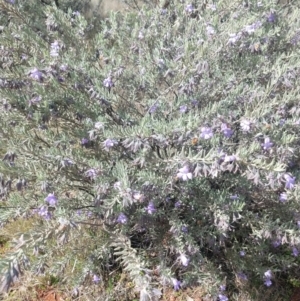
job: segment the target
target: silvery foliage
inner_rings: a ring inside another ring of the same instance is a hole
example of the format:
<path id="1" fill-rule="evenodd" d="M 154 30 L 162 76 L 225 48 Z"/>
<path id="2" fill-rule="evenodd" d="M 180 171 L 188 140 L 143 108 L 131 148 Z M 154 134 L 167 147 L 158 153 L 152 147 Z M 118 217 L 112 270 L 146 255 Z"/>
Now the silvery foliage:
<path id="1" fill-rule="evenodd" d="M 87 226 L 94 227 L 93 244 L 85 246 L 86 261 L 77 280 L 79 285 L 94 270 L 100 277 L 112 253 L 117 256 L 141 293 L 141 300 L 154 300 L 160 297 L 160 287 L 174 285 L 175 290 L 200 282 L 216 296 L 220 293 L 218 287 L 228 275 L 243 275 L 247 281 L 259 279 L 263 286 L 265 271 L 272 271 L 272 279 L 285 274 L 297 276 L 298 251 L 300 247 L 299 156 L 300 111 L 299 102 L 299 45 L 297 27 L 299 9 L 295 5 L 286 19 L 287 9 L 265 1 L 243 5 L 241 1 L 220 1 L 206 5 L 199 1 L 188 3 L 178 0 L 124 15 L 113 14 L 90 34 L 91 24 L 80 14 L 70 10 L 66 13 L 54 6 L 44 6 L 19 0 L 14 4 L 1 0 L 0 61 L 0 129 L 2 162 L 0 166 L 1 227 L 17 219 L 34 219 L 33 228 L 22 236 L 13 253 L 1 261 L 4 290 L 26 267 L 36 273 L 62 273 L 69 260 L 81 257 L 76 248 L 70 251 L 64 261 L 57 260 L 59 265 L 48 265 L 50 259 L 57 258 L 63 248 L 86 237 Z M 24 265 L 25 254 L 34 254 L 35 259 Z M 50 194 L 56 202 L 44 202 Z M 90 260 L 96 256 L 101 262 Z"/>

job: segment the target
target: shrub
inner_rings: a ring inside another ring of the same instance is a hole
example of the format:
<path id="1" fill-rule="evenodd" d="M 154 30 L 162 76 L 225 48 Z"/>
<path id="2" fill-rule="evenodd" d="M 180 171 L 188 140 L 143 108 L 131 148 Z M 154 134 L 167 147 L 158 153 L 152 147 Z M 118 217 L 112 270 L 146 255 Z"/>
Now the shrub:
<path id="1" fill-rule="evenodd" d="M 80 15 L 70 10 L 66 13 L 55 6 L 36 4 L 34 11 L 21 0 L 14 4 L 1 0 L 1 18 L 1 107 L 0 118 L 2 162 L 0 166 L 2 200 L 0 218 L 2 227 L 16 220 L 25 219 L 32 221 L 32 226 L 20 235 L 11 252 L 1 263 L 4 289 L 26 269 L 38 274 L 47 273 L 71 286 L 101 282 L 120 266 L 131 278 L 143 301 L 159 299 L 162 287 L 173 286 L 175 290 L 200 284 L 216 299 L 227 300 L 226 283 L 233 297 L 236 289 L 250 285 L 273 287 L 276 282 L 283 283 L 288 279 L 299 279 L 299 231 L 300 225 L 299 190 L 299 91 L 299 10 L 294 3 L 287 6 L 275 5 L 266 0 L 261 2 L 219 1 L 214 4 L 200 1 L 189 3 L 177 0 L 163 5 L 125 14 L 113 13 L 109 18 L 94 26 Z"/>

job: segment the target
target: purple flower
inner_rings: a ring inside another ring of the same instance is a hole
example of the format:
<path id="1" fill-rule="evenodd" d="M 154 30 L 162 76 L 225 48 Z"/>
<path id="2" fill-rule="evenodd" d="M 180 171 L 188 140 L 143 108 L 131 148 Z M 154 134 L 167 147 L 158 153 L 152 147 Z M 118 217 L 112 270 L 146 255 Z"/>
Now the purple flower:
<path id="1" fill-rule="evenodd" d="M 209 139 L 213 137 L 213 132 L 211 128 L 207 127 L 203 127 L 202 126 L 201 131 L 200 137 L 204 139 Z"/>
<path id="2" fill-rule="evenodd" d="M 36 68 L 35 68 L 30 71 L 29 72 L 29 76 L 33 79 L 40 82 L 43 80 L 43 73 Z"/>
<path id="3" fill-rule="evenodd" d="M 220 287 L 220 291 L 225 291 L 226 289 L 226 285 L 221 285 Z"/>
<path id="4" fill-rule="evenodd" d="M 85 138 L 82 138 L 81 143 L 81 145 L 85 146 L 86 145 L 89 143 L 89 139 Z"/>
<path id="5" fill-rule="evenodd" d="M 51 218 L 51 215 L 46 206 L 43 206 L 37 211 L 38 215 L 39 215 L 45 219 L 48 220 Z"/>
<path id="6" fill-rule="evenodd" d="M 100 281 L 101 280 L 99 276 L 98 278 L 98 276 L 94 274 L 93 277 L 93 282 L 96 284 L 98 284 Z"/>
<path id="7" fill-rule="evenodd" d="M 295 247 L 293 247 L 292 250 L 292 255 L 296 257 L 298 257 L 299 253 L 298 249 Z"/>
<path id="8" fill-rule="evenodd" d="M 279 239 L 277 239 L 273 241 L 272 244 L 274 248 L 276 248 L 280 246 L 281 244 L 281 240 Z"/>
<path id="9" fill-rule="evenodd" d="M 68 66 L 64 64 L 63 63 L 60 67 L 60 70 L 64 72 L 66 72 L 68 70 Z"/>
<path id="10" fill-rule="evenodd" d="M 178 201 L 174 204 L 175 208 L 180 208 L 182 204 L 180 201 Z"/>
<path id="11" fill-rule="evenodd" d="M 281 126 L 283 126 L 286 122 L 286 120 L 284 119 L 280 119 L 279 124 Z"/>
<path id="12" fill-rule="evenodd" d="M 58 200 L 57 199 L 54 194 L 47 194 L 49 195 L 45 198 L 45 202 L 47 202 L 50 206 L 54 206 L 56 205 Z"/>
<path id="13" fill-rule="evenodd" d="M 221 130 L 226 138 L 230 138 L 233 134 L 233 131 L 229 128 L 228 127 L 224 122 L 221 126 Z"/>
<path id="14" fill-rule="evenodd" d="M 265 286 L 269 287 L 273 284 L 272 283 L 271 279 L 266 279 L 264 282 Z"/>
<path id="15" fill-rule="evenodd" d="M 142 31 L 139 31 L 138 38 L 138 39 L 143 40 L 144 39 L 144 35 Z"/>
<path id="16" fill-rule="evenodd" d="M 243 257 L 246 255 L 246 252 L 242 250 L 242 251 L 239 252 L 240 256 Z"/>
<path id="17" fill-rule="evenodd" d="M 188 227 L 186 226 L 182 226 L 181 229 L 182 232 L 184 233 L 188 233 Z"/>
<path id="18" fill-rule="evenodd" d="M 113 88 L 113 83 L 111 77 L 107 77 L 109 78 L 104 79 L 103 83 L 104 87 L 109 88 L 109 90 L 112 86 Z"/>
<path id="19" fill-rule="evenodd" d="M 179 256 L 181 262 L 183 266 L 187 267 L 189 263 L 189 259 L 183 254 L 181 254 L 180 257 Z"/>
<path id="20" fill-rule="evenodd" d="M 288 189 L 293 189 L 295 184 L 295 179 L 296 179 L 295 177 L 291 177 L 289 174 L 285 174 L 284 177 L 286 181 L 285 188 Z"/>
<path id="21" fill-rule="evenodd" d="M 192 107 L 197 107 L 199 103 L 198 100 L 194 99 L 192 99 L 191 102 Z"/>
<path id="22" fill-rule="evenodd" d="M 237 156 L 235 155 L 231 155 L 229 156 L 225 155 L 224 160 L 224 162 L 233 162 L 237 160 Z"/>
<path id="23" fill-rule="evenodd" d="M 103 143 L 105 150 L 108 151 L 114 146 L 117 144 L 117 141 L 113 139 L 106 139 Z"/>
<path id="24" fill-rule="evenodd" d="M 187 105 L 183 105 L 179 107 L 181 108 L 179 109 L 181 113 L 186 113 L 188 109 Z"/>
<path id="25" fill-rule="evenodd" d="M 300 230 L 300 221 L 297 221 L 297 225 Z"/>
<path id="26" fill-rule="evenodd" d="M 270 279 L 272 278 L 272 271 L 271 270 L 267 270 L 264 274 L 264 277 Z"/>
<path id="27" fill-rule="evenodd" d="M 117 219 L 117 222 L 122 224 L 126 224 L 128 220 L 128 219 L 124 213 L 120 213 Z"/>
<path id="28" fill-rule="evenodd" d="M 207 7 L 213 11 L 216 11 L 217 8 L 215 4 L 209 4 Z"/>
<path id="29" fill-rule="evenodd" d="M 230 37 L 227 44 L 229 44 L 233 45 L 240 39 L 241 35 L 240 33 L 236 34 L 235 33 L 233 34 L 229 34 Z"/>
<path id="30" fill-rule="evenodd" d="M 238 278 L 243 281 L 247 281 L 248 279 L 247 275 L 245 273 L 241 272 L 240 272 L 238 273 L 237 274 Z"/>
<path id="31" fill-rule="evenodd" d="M 193 177 L 191 172 L 190 171 L 188 166 L 184 166 L 183 168 L 179 169 L 179 172 L 177 173 L 177 177 L 183 180 L 183 181 L 187 181 L 188 179 L 192 179 L 192 177 Z"/>
<path id="32" fill-rule="evenodd" d="M 220 294 L 218 295 L 219 301 L 228 301 L 228 297 L 222 294 Z"/>
<path id="33" fill-rule="evenodd" d="M 149 215 L 150 214 L 154 214 L 156 211 L 156 209 L 153 202 L 152 201 L 150 202 L 149 203 L 146 209 Z"/>
<path id="34" fill-rule="evenodd" d="M 29 102 L 29 106 L 35 105 L 39 103 L 40 103 L 40 102 L 42 99 L 42 97 L 38 95 L 39 96 L 36 96 L 30 99 Z"/>
<path id="35" fill-rule="evenodd" d="M 173 286 L 175 291 L 178 291 L 181 287 L 181 282 L 178 280 L 174 278 L 170 279 L 172 280 Z"/>
<path id="36" fill-rule="evenodd" d="M 185 12 L 192 13 L 194 10 L 194 8 L 192 4 L 189 4 L 187 5 L 185 10 L 187 11 Z"/>
<path id="37" fill-rule="evenodd" d="M 67 158 L 66 158 L 62 160 L 61 163 L 62 166 L 65 167 L 74 165 L 74 163 L 71 159 Z"/>
<path id="38" fill-rule="evenodd" d="M 158 105 L 159 104 L 153 104 L 149 109 L 148 113 L 149 112 L 151 114 L 155 113 L 156 109 L 157 111 Z"/>
<path id="39" fill-rule="evenodd" d="M 92 168 L 92 169 L 87 170 L 85 173 L 85 175 L 89 178 L 93 180 L 97 177 L 97 172 L 96 170 Z"/>
<path id="40" fill-rule="evenodd" d="M 214 26 L 212 26 L 208 24 L 206 28 L 207 33 L 209 36 L 214 35 L 215 31 L 213 27 Z"/>
<path id="41" fill-rule="evenodd" d="M 240 125 L 243 131 L 247 132 L 250 131 L 251 127 L 251 122 L 249 120 L 245 119 L 243 119 L 240 123 Z"/>
<path id="42" fill-rule="evenodd" d="M 264 284 L 268 287 L 272 285 L 271 277 L 272 279 L 272 274 L 271 270 L 267 270 L 264 274 L 264 281 L 265 279 Z"/>
<path id="43" fill-rule="evenodd" d="M 230 199 L 233 200 L 237 200 L 238 199 L 238 195 L 230 195 Z"/>
<path id="44" fill-rule="evenodd" d="M 55 41 L 52 43 L 51 44 L 50 56 L 55 57 L 59 56 L 59 52 L 60 48 L 58 41 Z"/>
<path id="45" fill-rule="evenodd" d="M 270 138 L 266 137 L 263 144 L 262 145 L 262 146 L 264 150 L 268 150 L 273 146 L 273 142 L 270 141 Z"/>
<path id="46" fill-rule="evenodd" d="M 102 129 L 104 126 L 102 122 L 96 122 L 94 126 L 96 130 L 97 129 L 99 130 Z"/>
<path id="47" fill-rule="evenodd" d="M 277 17 L 275 13 L 273 12 L 272 12 L 267 16 L 267 20 L 269 23 L 273 23 L 276 22 Z"/>
<path id="48" fill-rule="evenodd" d="M 257 28 L 258 29 L 260 26 L 261 28 L 262 23 L 259 21 L 256 22 L 250 25 L 245 26 L 245 29 L 244 30 L 249 34 L 251 34 L 255 32 Z"/>
<path id="49" fill-rule="evenodd" d="M 287 201 L 287 193 L 284 193 L 284 192 L 280 194 L 279 200 L 284 203 L 285 202 Z"/>

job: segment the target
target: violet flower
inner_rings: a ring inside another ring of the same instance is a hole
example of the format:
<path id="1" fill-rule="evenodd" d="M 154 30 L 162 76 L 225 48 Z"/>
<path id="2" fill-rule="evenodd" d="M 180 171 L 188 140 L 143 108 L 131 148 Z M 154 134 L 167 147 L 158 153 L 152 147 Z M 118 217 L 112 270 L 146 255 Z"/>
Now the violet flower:
<path id="1" fill-rule="evenodd" d="M 273 146 L 273 142 L 271 142 L 269 137 L 266 137 L 263 144 L 262 145 L 262 146 L 264 150 L 268 150 Z"/>
<path id="2" fill-rule="evenodd" d="M 149 215 L 150 213 L 150 215 L 155 213 L 156 211 L 156 209 L 153 202 L 152 201 L 150 202 L 149 203 L 146 209 L 148 213 Z"/>
<path id="3" fill-rule="evenodd" d="M 275 13 L 273 12 L 272 12 L 267 16 L 267 20 L 269 23 L 273 23 L 276 22 L 277 17 Z"/>
<path id="4" fill-rule="evenodd" d="M 93 180 L 97 177 L 97 171 L 94 169 L 92 168 L 88 170 L 85 172 L 85 175 L 89 178 Z"/>
<path id="5" fill-rule="evenodd" d="M 183 105 L 179 107 L 181 108 L 179 109 L 181 113 L 186 113 L 188 109 L 187 105 Z"/>
<path id="6" fill-rule="evenodd" d="M 100 281 L 101 280 L 99 276 L 98 278 L 98 276 L 94 274 L 93 277 L 93 282 L 96 284 L 98 284 Z"/>
<path id="7" fill-rule="evenodd" d="M 230 138 L 233 134 L 233 132 L 224 122 L 221 126 L 221 130 L 226 138 Z"/>
<path id="8" fill-rule="evenodd" d="M 185 12 L 192 13 L 194 10 L 194 8 L 192 4 L 188 4 L 185 9 L 187 11 Z"/>
<path id="9" fill-rule="evenodd" d="M 269 278 L 265 279 L 264 283 L 265 285 L 265 286 L 269 287 L 273 284 L 272 283 L 271 279 L 267 279 Z"/>
<path id="10" fill-rule="evenodd" d="M 295 247 L 293 247 L 292 250 L 292 255 L 296 257 L 298 257 L 299 253 L 298 249 Z"/>
<path id="11" fill-rule="evenodd" d="M 81 143 L 81 145 L 85 146 L 89 143 L 89 139 L 85 138 L 82 138 Z"/>
<path id="12" fill-rule="evenodd" d="M 236 161 L 237 160 L 237 156 L 235 155 L 228 155 L 230 156 L 226 155 L 225 154 L 224 161 L 225 162 L 231 162 L 229 163 Z"/>
<path id="13" fill-rule="evenodd" d="M 295 177 L 291 177 L 289 174 L 285 174 L 284 177 L 286 181 L 285 186 L 286 189 L 293 189 L 295 184 L 295 179 L 296 179 Z"/>
<path id="14" fill-rule="evenodd" d="M 238 278 L 243 281 L 247 281 L 248 279 L 247 275 L 245 273 L 241 272 L 240 272 L 238 273 L 237 274 Z"/>
<path id="15" fill-rule="evenodd" d="M 242 250 L 242 251 L 239 252 L 240 256 L 243 257 L 246 255 L 246 252 Z"/>
<path id="16" fill-rule="evenodd" d="M 225 291 L 226 289 L 226 285 L 220 285 L 220 291 Z"/>
<path id="17" fill-rule="evenodd" d="M 51 213 L 49 212 L 47 207 L 45 206 L 43 206 L 37 211 L 38 215 L 39 215 L 45 219 L 45 220 L 49 220 L 51 217 Z"/>
<path id="18" fill-rule="evenodd" d="M 51 44 L 50 56 L 55 57 L 59 56 L 59 52 L 60 48 L 58 41 L 55 41 L 52 43 Z"/>
<path id="19" fill-rule="evenodd" d="M 232 33 L 234 34 L 229 34 L 230 37 L 227 44 L 233 45 L 240 39 L 241 35 L 239 32 L 238 34 Z"/>
<path id="20" fill-rule="evenodd" d="M 124 213 L 120 213 L 117 219 L 117 222 L 122 224 L 126 224 L 128 220 L 128 219 Z"/>
<path id="21" fill-rule="evenodd" d="M 58 200 L 57 199 L 54 194 L 51 194 L 51 193 L 45 198 L 45 202 L 47 202 L 50 206 L 54 206 L 56 205 Z"/>
<path id="22" fill-rule="evenodd" d="M 114 146 L 117 145 L 117 141 L 113 139 L 106 139 L 103 143 L 105 150 L 108 151 Z"/>
<path id="23" fill-rule="evenodd" d="M 272 271 L 271 270 L 268 270 L 264 273 L 264 277 L 267 278 L 272 278 Z"/>
<path id="24" fill-rule="evenodd" d="M 178 280 L 174 278 L 170 279 L 172 280 L 173 286 L 175 291 L 178 291 L 181 287 L 181 282 Z"/>
<path id="25" fill-rule="evenodd" d="M 68 70 L 68 66 L 64 64 L 63 63 L 60 67 L 60 70 L 64 72 L 66 72 Z"/>
<path id="26" fill-rule="evenodd" d="M 191 172 L 190 171 L 188 166 L 184 166 L 183 168 L 179 169 L 179 172 L 177 173 L 177 177 L 183 180 L 183 181 L 187 181 L 188 179 L 192 179 L 192 177 L 193 177 Z"/>
<path id="27" fill-rule="evenodd" d="M 181 262 L 183 266 L 187 267 L 189 263 L 190 260 L 183 254 L 181 254 L 180 257 L 179 256 Z"/>
<path id="28" fill-rule="evenodd" d="M 250 34 L 254 33 L 257 29 L 261 27 L 262 23 L 259 21 L 256 22 L 250 25 L 245 26 L 245 29 L 244 30 L 249 34 Z"/>
<path id="29" fill-rule="evenodd" d="M 104 87 L 109 88 L 113 87 L 113 83 L 111 77 L 107 77 L 109 78 L 104 79 L 103 83 Z"/>
<path id="30" fill-rule="evenodd" d="M 264 281 L 265 279 L 264 284 L 268 287 L 272 285 L 271 277 L 272 279 L 272 274 L 271 270 L 267 270 L 264 274 Z"/>
<path id="31" fill-rule="evenodd" d="M 202 126 L 201 131 L 200 137 L 207 140 L 208 139 L 212 138 L 213 136 L 213 132 L 211 128 L 207 127 L 203 127 Z"/>
<path id="32" fill-rule="evenodd" d="M 155 113 L 158 107 L 158 104 L 154 104 L 149 108 L 148 112 L 151 114 Z"/>
<path id="33" fill-rule="evenodd" d="M 279 247 L 281 244 L 281 240 L 277 239 L 272 242 L 272 246 L 275 248 Z"/>
<path id="34" fill-rule="evenodd" d="M 245 132 L 249 132 L 251 128 L 251 122 L 249 120 L 245 119 L 243 119 L 240 123 L 240 125 L 243 131 Z"/>
<path id="35" fill-rule="evenodd" d="M 212 26 L 208 24 L 206 27 L 207 35 L 212 36 L 210 35 L 214 35 L 215 31 L 213 27 L 214 26 Z"/>
<path id="36" fill-rule="evenodd" d="M 284 193 L 281 193 L 279 198 L 280 202 L 284 202 L 283 203 L 287 201 L 287 193 L 283 192 Z"/>
<path id="37" fill-rule="evenodd" d="M 184 233 L 188 233 L 188 227 L 186 226 L 182 226 L 181 229 L 182 232 Z"/>
<path id="38" fill-rule="evenodd" d="M 96 122 L 94 126 L 95 128 L 95 129 L 99 130 L 103 128 L 104 126 L 102 122 Z"/>
<path id="39" fill-rule="evenodd" d="M 29 72 L 29 76 L 33 79 L 37 81 L 42 82 L 43 80 L 43 73 L 36 68 L 35 68 L 30 71 Z"/>
<path id="40" fill-rule="evenodd" d="M 220 294 L 218 295 L 219 301 L 228 301 L 228 297 L 222 294 Z"/>

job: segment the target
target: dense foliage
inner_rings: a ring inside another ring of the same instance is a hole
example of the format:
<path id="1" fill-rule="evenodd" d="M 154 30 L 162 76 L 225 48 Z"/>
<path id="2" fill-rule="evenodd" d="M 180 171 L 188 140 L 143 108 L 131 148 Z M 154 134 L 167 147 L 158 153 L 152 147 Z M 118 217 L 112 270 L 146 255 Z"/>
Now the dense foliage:
<path id="1" fill-rule="evenodd" d="M 119 267 L 127 272 L 143 300 L 156 300 L 164 288 L 170 286 L 177 290 L 201 284 L 214 300 L 225 300 L 250 283 L 270 289 L 278 282 L 283 283 L 300 278 L 298 253 L 300 249 L 299 158 L 300 133 L 299 76 L 300 9 L 293 2 L 286 6 L 265 0 L 260 2 L 231 0 L 186 2 L 177 0 L 126 14 L 115 13 L 102 22 L 88 21 L 78 12 L 36 2 L 0 0 L 0 70 L 0 114 L 1 196 L 0 221 L 3 228 L 17 220 L 31 221 L 26 230 L 15 229 L 15 244 L 11 243 L 11 252 L 0 261 L 3 278 L 3 292 L 23 272 L 54 275 L 70 287 L 101 282 Z"/>

